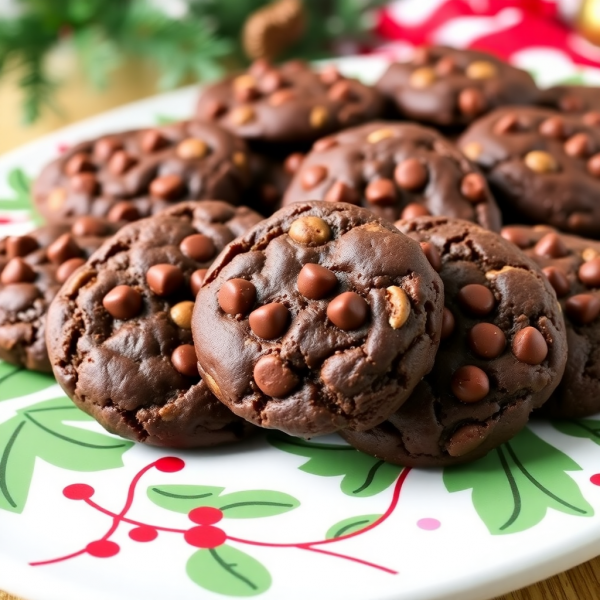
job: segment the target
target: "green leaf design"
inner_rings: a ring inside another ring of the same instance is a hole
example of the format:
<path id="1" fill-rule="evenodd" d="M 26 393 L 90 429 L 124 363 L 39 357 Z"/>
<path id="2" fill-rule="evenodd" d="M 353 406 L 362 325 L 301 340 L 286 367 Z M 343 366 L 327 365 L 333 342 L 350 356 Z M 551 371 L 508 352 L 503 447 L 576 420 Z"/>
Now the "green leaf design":
<path id="1" fill-rule="evenodd" d="M 5 362 L 0 362 L 0 401 L 24 396 L 52 386 L 56 383 L 53 377 L 45 374 L 29 371 Z"/>
<path id="2" fill-rule="evenodd" d="M 9 172 L 8 179 L 8 184 L 14 193 L 14 197 L 0 199 L 0 210 L 32 210 L 32 205 L 30 195 L 30 191 L 31 179 L 27 177 L 23 170 L 19 168 L 15 168 Z"/>
<path id="3" fill-rule="evenodd" d="M 203 549 L 194 553 L 187 562 L 186 571 L 191 580 L 202 588 L 219 594 L 237 597 L 247 597 L 259 595 L 268 590 L 272 582 L 271 575 L 263 565 L 251 556 L 229 545 L 222 545 L 213 549 Z"/>
<path id="4" fill-rule="evenodd" d="M 472 489 L 472 501 L 478 514 L 492 535 L 508 534 L 526 530 L 541 522 L 550 508 L 572 515 L 591 517 L 594 513 L 592 506 L 586 501 L 574 480 L 565 472 L 581 470 L 580 466 L 565 454 L 544 441 L 529 429 L 525 429 L 509 442 L 491 452 L 483 458 L 470 464 L 445 469 L 443 479 L 448 492 L 454 492 Z"/>
<path id="5" fill-rule="evenodd" d="M 149 486 L 147 490 L 147 494 L 149 498 L 154 504 L 171 511 L 187 514 L 193 509 L 202 506 L 213 506 L 212 500 L 220 495 L 224 488 L 220 487 L 193 485 L 164 485 L 160 486 Z"/>
<path id="6" fill-rule="evenodd" d="M 66 398 L 62 397 L 35 404 L 17 411 L 17 415 L 0 425 L 0 508 L 19 513 L 24 509 L 33 474 L 36 456 L 54 465 L 68 470 L 85 472 L 104 470 L 123 466 L 122 454 L 133 446 L 132 442 L 114 438 L 106 434 L 82 429 L 65 424 L 65 421 L 94 421 L 91 417 L 81 411 Z"/>
<path id="7" fill-rule="evenodd" d="M 270 444 L 279 449 L 292 454 L 306 457 L 310 459 L 298 468 L 304 472 L 324 477 L 343 476 L 341 483 L 341 489 L 344 494 L 355 497 L 369 497 L 380 493 L 392 485 L 402 471 L 402 467 L 390 464 L 378 459 L 359 452 L 350 446 L 339 444 L 325 444 L 307 441 L 278 433 L 270 433 L 267 438 Z"/>
<path id="8" fill-rule="evenodd" d="M 375 522 L 383 516 L 380 514 L 369 514 L 367 515 L 361 515 L 347 518 L 338 522 L 328 529 L 326 536 L 327 539 L 333 539 L 345 536 L 362 530 Z"/>
<path id="9" fill-rule="evenodd" d="M 298 507 L 300 503 L 297 499 L 286 493 L 268 490 L 250 490 L 221 495 L 225 488 L 218 487 L 187 485 L 165 485 L 161 486 L 149 486 L 147 493 L 151 501 L 163 508 L 173 511 L 186 514 L 196 507 L 207 506 L 222 509 L 225 518 L 235 518 L 239 519 L 267 517 L 285 513 Z"/>
<path id="10" fill-rule="evenodd" d="M 180 120 L 175 117 L 163 114 L 156 114 L 155 116 L 155 120 L 157 124 L 162 125 L 166 125 L 174 123 Z"/>
<path id="11" fill-rule="evenodd" d="M 582 71 L 578 71 L 570 76 L 559 81 L 556 85 L 586 85 L 586 79 L 584 74 Z"/>
<path id="12" fill-rule="evenodd" d="M 282 514 L 290 511 L 300 506 L 300 502 L 292 496 L 283 492 L 267 490 L 250 490 L 226 494 L 220 497 L 214 506 L 222 510 L 225 518 L 233 518 L 238 519 L 267 517 Z"/>
<path id="13" fill-rule="evenodd" d="M 568 420 L 552 421 L 553 427 L 559 431 L 567 435 L 580 438 L 586 438 L 592 441 L 598 445 L 600 445 L 600 421 L 588 419 L 578 419 L 576 420 Z"/>

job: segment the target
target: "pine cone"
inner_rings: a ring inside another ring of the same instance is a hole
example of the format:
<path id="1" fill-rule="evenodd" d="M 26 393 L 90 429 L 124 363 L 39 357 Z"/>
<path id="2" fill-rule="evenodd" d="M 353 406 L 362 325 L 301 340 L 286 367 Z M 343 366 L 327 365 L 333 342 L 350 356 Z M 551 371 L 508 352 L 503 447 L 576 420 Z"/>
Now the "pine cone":
<path id="1" fill-rule="evenodd" d="M 280 55 L 303 36 L 305 25 L 305 11 L 301 0 L 278 0 L 254 12 L 247 20 L 244 26 L 242 37 L 244 50 L 250 59 L 265 58 L 271 60 Z"/>

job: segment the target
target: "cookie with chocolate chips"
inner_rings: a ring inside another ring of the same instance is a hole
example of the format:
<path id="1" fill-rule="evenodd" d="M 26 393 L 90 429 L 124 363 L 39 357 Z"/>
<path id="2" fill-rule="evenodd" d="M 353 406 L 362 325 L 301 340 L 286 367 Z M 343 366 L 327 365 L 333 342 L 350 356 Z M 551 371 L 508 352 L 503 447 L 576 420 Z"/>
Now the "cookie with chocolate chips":
<path id="1" fill-rule="evenodd" d="M 542 413 L 553 417 L 568 418 L 580 418 L 600 412 L 600 242 L 565 234 L 544 226 L 529 227 L 521 226 L 511 226 L 503 229 L 502 236 L 517 245 L 540 266 L 556 292 L 562 307 L 567 330 L 568 356 L 565 373 L 561 382 L 549 401 L 542 407 Z"/>
<path id="2" fill-rule="evenodd" d="M 399 233 L 395 227 L 366 210 L 345 203 L 299 203 L 281 210 L 227 247 L 211 268 L 196 301 L 192 325 L 200 372 L 214 394 L 236 414 L 261 427 L 279 429 L 293 435 L 310 437 L 347 428 L 360 430 L 372 427 L 398 408 L 432 365 L 440 334 L 443 291 L 441 282 L 416 242 Z"/>
<path id="3" fill-rule="evenodd" d="M 486 228 L 498 231 L 501 224 L 499 211 L 485 181 L 478 168 L 461 154 L 453 144 L 435 130 L 414 124 L 383 122 L 375 122 L 344 131 L 317 141 L 298 169 L 283 199 L 283 206 L 300 201 L 321 200 L 353 203 L 362 205 L 381 217 L 391 220 L 434 214 L 461 218 L 473 221 Z"/>
<path id="4" fill-rule="evenodd" d="M 92 217 L 81 217 L 70 224 L 44 226 L 25 235 L 7 237 L 0 241 L 0 358 L 10 363 L 36 371 L 51 372 L 45 341 L 46 313 L 50 303 L 64 282 L 108 237 L 118 230 L 119 224 Z"/>
<path id="5" fill-rule="evenodd" d="M 458 147 L 482 168 L 501 208 L 505 222 L 543 223 L 568 232 L 595 237 L 600 236 L 600 203 L 596 202 L 600 191 L 600 128 L 586 125 L 580 117 L 564 116 L 551 110 L 534 107 L 500 108 L 477 121 L 459 138 Z"/>
<path id="6" fill-rule="evenodd" d="M 411 466 L 443 466 L 474 460 L 511 438 L 526 425 L 531 411 L 541 406 L 559 383 L 566 361 L 566 335 L 564 322 L 554 291 L 536 263 L 499 235 L 460 220 L 423 217 L 400 225 L 401 231 L 420 241 L 444 282 L 445 304 L 440 347 L 433 368 L 402 407 L 379 426 L 367 432 L 342 431 L 343 437 L 358 449 L 393 463 Z"/>
<path id="7" fill-rule="evenodd" d="M 235 208 L 223 202 L 202 201 L 178 204 L 159 215 L 127 225 L 101 247 L 64 285 L 50 307 L 48 315 L 47 340 L 51 364 L 58 382 L 73 401 L 108 430 L 123 437 L 158 446 L 186 448 L 207 446 L 238 440 L 253 428 L 234 415 L 212 395 L 198 373 L 191 331 L 191 321 L 194 299 L 212 261 L 225 246 L 262 218 L 246 207 Z"/>
<path id="8" fill-rule="evenodd" d="M 35 182 L 33 194 L 37 208 L 48 221 L 59 222 L 66 218 L 82 215 L 104 216 L 111 221 L 132 221 L 155 214 L 179 201 L 217 198 L 237 205 L 251 183 L 246 143 L 214 124 L 194 122 L 181 122 L 157 128 L 138 130 L 104 136 L 78 144 L 46 167 Z"/>
<path id="9" fill-rule="evenodd" d="M 199 119 L 215 122 L 241 137 L 251 142 L 286 144 L 300 147 L 332 132 L 380 117 L 384 107 L 383 97 L 374 88 L 364 85 L 357 80 L 344 77 L 333 65 L 318 72 L 302 61 L 292 61 L 276 67 L 261 59 L 252 65 L 246 73 L 225 79 L 204 89 L 198 103 L 196 114 Z"/>
<path id="10" fill-rule="evenodd" d="M 375 86 L 394 103 L 401 115 L 410 119 L 453 129 L 461 129 L 482 115 L 499 106 L 532 103 L 537 99 L 539 92 L 532 78 L 528 73 L 486 53 L 476 51 L 436 46 L 418 48 L 410 62 L 391 64 Z"/>
<path id="11" fill-rule="evenodd" d="M 600 106 L 600 87 L 580 85 L 558 85 L 542 91 L 539 100 L 539 104 L 559 111 L 562 113 L 568 113 L 580 115 L 590 124 L 597 125 L 599 116 Z"/>

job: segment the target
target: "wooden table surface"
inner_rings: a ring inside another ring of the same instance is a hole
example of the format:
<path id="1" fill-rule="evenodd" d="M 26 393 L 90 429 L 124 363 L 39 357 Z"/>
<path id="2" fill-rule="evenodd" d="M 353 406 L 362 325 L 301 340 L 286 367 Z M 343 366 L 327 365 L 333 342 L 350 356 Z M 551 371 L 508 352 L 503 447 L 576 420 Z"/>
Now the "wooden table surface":
<path id="1" fill-rule="evenodd" d="M 595 600 L 600 598 L 600 556 L 591 561 L 536 584 L 494 599 L 496 600 Z M 0 600 L 24 600 L 8 594 L 0 591 Z M 0 572 L 0 586 L 2 582 L 2 576 Z"/>

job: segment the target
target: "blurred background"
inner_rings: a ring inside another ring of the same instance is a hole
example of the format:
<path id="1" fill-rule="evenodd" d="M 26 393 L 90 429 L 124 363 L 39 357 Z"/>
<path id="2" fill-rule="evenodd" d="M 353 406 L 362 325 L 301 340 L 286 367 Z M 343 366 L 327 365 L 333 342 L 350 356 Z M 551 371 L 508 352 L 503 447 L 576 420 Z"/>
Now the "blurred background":
<path id="1" fill-rule="evenodd" d="M 534 70 L 536 48 L 552 49 L 558 64 L 583 69 L 600 65 L 600 0 L 395 0 L 277 0 L 271 3 L 259 0 L 0 0 L 0 153 L 57 128 L 124 103 L 179 86 L 214 79 L 228 70 L 239 69 L 254 58 L 265 57 L 276 60 L 292 56 L 310 60 L 341 55 L 376 52 L 400 59 L 416 44 L 437 43 L 487 50 Z"/>

